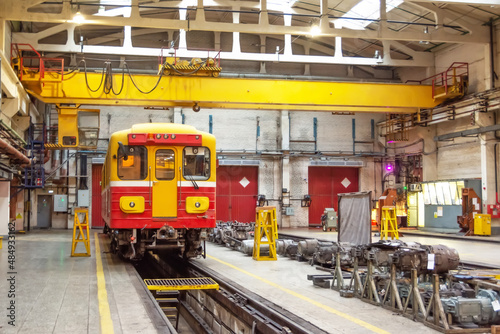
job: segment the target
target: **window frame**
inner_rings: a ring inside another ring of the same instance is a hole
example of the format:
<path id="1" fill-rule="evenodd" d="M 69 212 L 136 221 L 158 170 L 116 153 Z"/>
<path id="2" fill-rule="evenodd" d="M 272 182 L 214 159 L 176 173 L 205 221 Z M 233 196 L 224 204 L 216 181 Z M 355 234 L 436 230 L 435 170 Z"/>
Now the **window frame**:
<path id="1" fill-rule="evenodd" d="M 186 146 L 183 148 L 182 159 L 182 174 L 184 178 L 184 179 L 189 180 L 191 179 L 197 181 L 205 181 L 210 179 L 212 170 L 211 165 L 212 159 L 211 152 L 209 148 L 205 146 Z M 204 168 L 208 165 L 208 175 L 196 175 L 186 174 L 185 162 L 186 160 L 186 150 L 187 148 L 198 149 L 198 150 L 202 149 L 205 150 L 205 154 L 203 155 L 204 159 Z M 205 162 L 205 157 L 208 157 L 208 162 Z M 208 151 L 208 156 L 207 154 Z"/>
<path id="2" fill-rule="evenodd" d="M 154 163 L 155 168 L 155 172 L 154 174 L 156 179 L 162 181 L 170 181 L 175 180 L 176 168 L 176 151 L 173 149 L 168 149 L 160 148 L 155 151 L 155 165 Z M 173 174 L 172 178 L 159 178 L 157 172 L 158 168 L 157 167 L 157 153 L 161 151 L 168 151 L 172 152 L 174 166 L 172 170 L 173 170 Z"/>
<path id="3" fill-rule="evenodd" d="M 139 176 L 136 178 L 125 178 L 120 175 L 120 170 L 124 168 L 122 165 L 120 169 L 121 161 L 123 161 L 123 156 L 117 158 L 116 166 L 117 166 L 116 173 L 117 171 L 117 176 L 120 180 L 127 181 L 134 181 L 145 180 L 148 176 L 148 151 L 146 147 L 142 145 L 124 145 L 125 150 L 130 158 L 130 148 L 133 148 L 139 152 L 141 158 L 139 170 Z M 136 156 L 134 153 L 134 160 Z"/>

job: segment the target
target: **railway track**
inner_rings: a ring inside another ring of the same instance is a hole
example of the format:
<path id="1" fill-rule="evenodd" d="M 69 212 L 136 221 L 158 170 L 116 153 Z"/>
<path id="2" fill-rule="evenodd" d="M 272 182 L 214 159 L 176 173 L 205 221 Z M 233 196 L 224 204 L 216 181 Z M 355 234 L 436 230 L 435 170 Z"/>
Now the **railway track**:
<path id="1" fill-rule="evenodd" d="M 184 261 L 169 257 L 162 257 L 147 252 L 143 262 L 137 266 L 138 272 L 144 279 L 167 278 L 210 277 L 219 284 L 219 290 L 200 290 L 182 291 L 175 295 L 156 295 L 155 298 L 161 303 L 165 300 L 177 298 L 176 309 L 176 317 L 169 315 L 173 322 L 181 325 L 190 323 L 190 330 L 194 333 L 216 333 L 223 329 L 229 333 L 261 333 L 266 334 L 283 333 L 306 334 L 304 333 L 319 334 L 327 333 L 307 321 L 298 317 L 261 297 L 234 283 L 229 281 L 209 268 L 197 263 Z M 167 306 L 161 308 L 167 311 Z M 187 332 L 184 328 L 182 332 Z"/>

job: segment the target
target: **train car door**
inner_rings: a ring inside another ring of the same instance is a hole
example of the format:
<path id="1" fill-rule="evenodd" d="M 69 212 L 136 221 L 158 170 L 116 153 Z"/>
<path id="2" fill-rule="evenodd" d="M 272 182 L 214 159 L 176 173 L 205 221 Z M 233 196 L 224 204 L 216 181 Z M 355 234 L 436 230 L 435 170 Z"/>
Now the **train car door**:
<path id="1" fill-rule="evenodd" d="M 156 218 L 173 218 L 177 217 L 177 184 L 175 160 L 176 152 L 172 149 L 157 149 L 155 152 L 154 172 L 152 178 L 152 216 Z"/>

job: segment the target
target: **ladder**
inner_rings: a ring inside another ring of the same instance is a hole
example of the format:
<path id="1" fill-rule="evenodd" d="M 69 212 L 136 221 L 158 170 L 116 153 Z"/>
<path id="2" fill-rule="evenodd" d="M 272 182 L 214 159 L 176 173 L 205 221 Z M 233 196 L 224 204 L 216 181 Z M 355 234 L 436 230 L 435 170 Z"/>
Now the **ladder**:
<path id="1" fill-rule="evenodd" d="M 88 212 L 88 208 L 75 208 L 74 213 L 73 237 L 72 242 L 72 246 L 71 257 L 78 257 L 91 256 L 90 249 L 89 227 Z M 77 246 L 81 242 L 84 244 L 86 251 L 85 253 L 76 253 L 75 250 Z M 80 220 L 80 214 L 83 214 L 83 220 Z"/>
<path id="2" fill-rule="evenodd" d="M 254 238 L 253 259 L 259 261 L 264 260 L 277 261 L 276 242 L 278 235 L 276 217 L 276 208 L 273 206 L 256 207 L 256 220 Z M 261 245 L 269 245 L 269 256 L 262 256 L 260 249 Z"/>
<path id="3" fill-rule="evenodd" d="M 381 232 L 380 240 L 387 239 L 387 241 L 390 235 L 391 240 L 395 238 L 399 240 L 399 235 L 396 216 L 396 211 L 394 206 L 383 206 L 382 209 Z"/>

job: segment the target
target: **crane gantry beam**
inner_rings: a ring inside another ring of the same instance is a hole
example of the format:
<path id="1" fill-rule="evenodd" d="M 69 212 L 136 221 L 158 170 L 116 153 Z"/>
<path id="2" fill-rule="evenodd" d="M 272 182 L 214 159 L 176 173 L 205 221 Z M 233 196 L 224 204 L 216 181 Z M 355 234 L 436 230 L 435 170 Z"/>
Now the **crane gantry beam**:
<path id="1" fill-rule="evenodd" d="M 88 73 L 74 72 L 61 78 L 60 73 L 47 73 L 41 81 L 38 73 L 24 74 L 21 81 L 31 94 L 46 103 L 67 104 L 168 107 L 190 107 L 232 109 L 249 109 L 349 112 L 414 113 L 421 109 L 434 107 L 441 102 L 432 98 L 432 87 L 423 85 L 310 81 L 261 79 L 219 78 L 190 76 L 124 75 L 122 88 L 122 74 L 115 74 L 111 77 L 106 77 L 100 73 Z M 152 90 L 147 94 L 140 92 L 138 88 L 145 92 Z"/>

